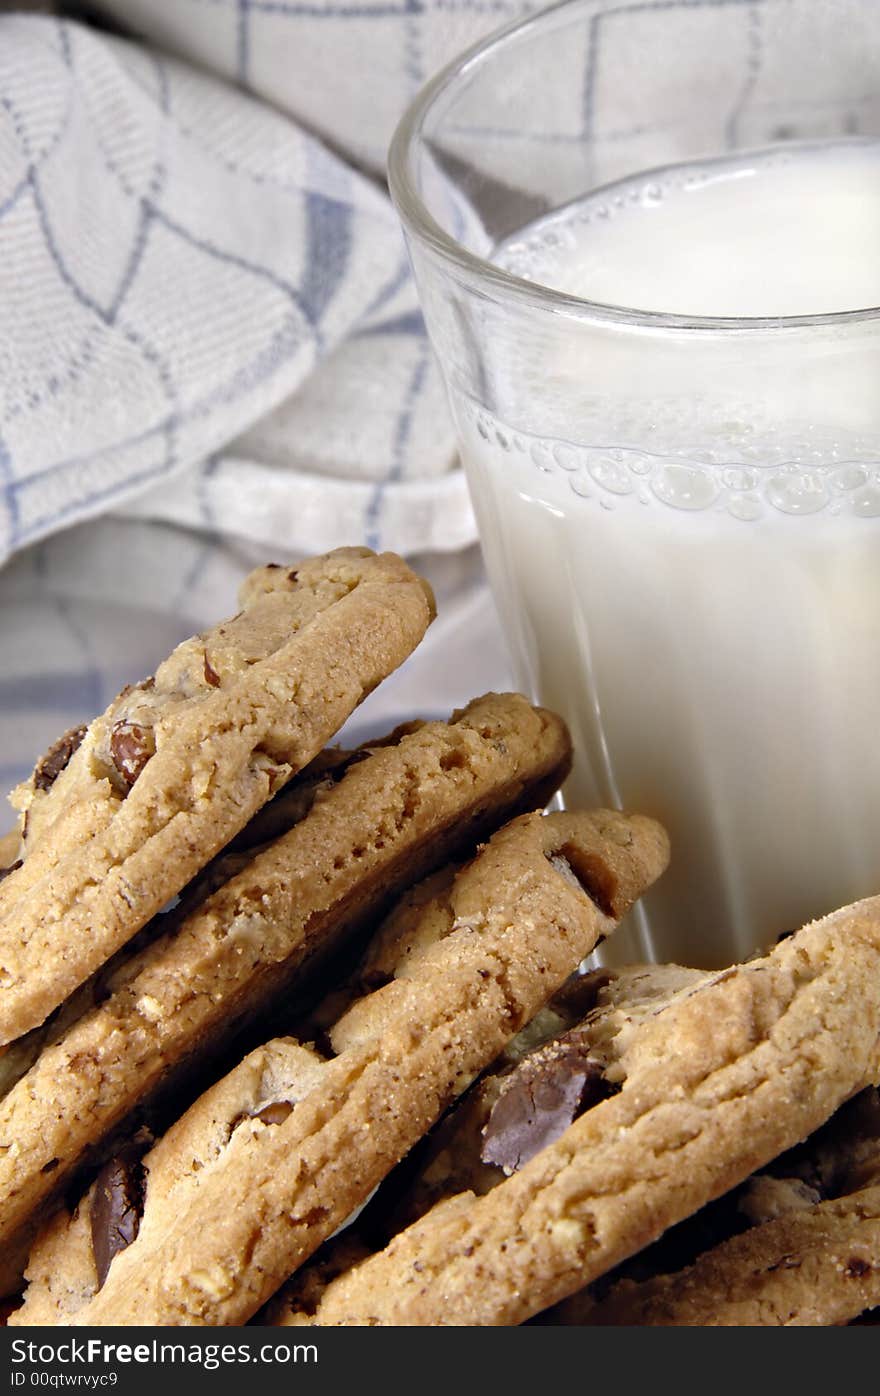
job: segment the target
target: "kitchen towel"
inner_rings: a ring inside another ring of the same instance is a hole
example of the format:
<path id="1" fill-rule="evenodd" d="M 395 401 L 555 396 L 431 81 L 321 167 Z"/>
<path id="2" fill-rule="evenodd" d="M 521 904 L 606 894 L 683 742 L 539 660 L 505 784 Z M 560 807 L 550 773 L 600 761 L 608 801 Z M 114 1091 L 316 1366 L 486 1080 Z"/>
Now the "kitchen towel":
<path id="1" fill-rule="evenodd" d="M 0 14 L 0 559 L 74 521 L 121 508 L 290 551 L 316 551 L 353 538 L 402 550 L 459 548 L 475 535 L 436 368 L 430 357 L 397 221 L 377 172 L 391 117 L 373 129 L 370 169 L 356 167 L 365 147 L 339 155 L 287 114 L 242 89 L 243 80 L 259 93 L 261 66 L 286 62 L 289 88 L 309 78 L 343 102 L 361 77 L 357 30 L 336 23 L 334 6 L 243 6 L 235 0 L 151 0 L 151 5 L 118 5 L 119 18 L 151 26 L 154 43 L 122 38 L 58 16 Z M 310 11 L 309 29 L 318 30 L 325 7 L 337 38 L 321 56 L 302 51 L 298 11 Z M 399 80 L 387 97 L 399 111 L 425 71 L 401 50 Z M 157 45 L 193 50 L 187 35 L 211 36 L 211 52 L 194 55 L 224 74 L 210 73 Z"/>

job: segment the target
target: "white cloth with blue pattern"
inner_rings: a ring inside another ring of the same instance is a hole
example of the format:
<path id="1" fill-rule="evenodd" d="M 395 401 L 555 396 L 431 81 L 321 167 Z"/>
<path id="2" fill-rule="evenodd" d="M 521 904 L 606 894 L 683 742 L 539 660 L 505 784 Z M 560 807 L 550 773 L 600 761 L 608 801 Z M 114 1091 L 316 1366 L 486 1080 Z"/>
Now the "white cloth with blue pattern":
<path id="1" fill-rule="evenodd" d="M 381 177 L 387 144 L 402 109 L 431 72 L 470 42 L 528 7 L 511 0 L 103 0 L 99 25 L 82 23 L 50 4 L 0 2 L 0 752 L 0 788 L 9 789 L 60 731 L 100 710 L 124 682 L 148 673 L 176 641 L 234 608 L 235 586 L 248 566 L 355 542 L 422 555 L 442 594 L 444 615 L 417 667 L 373 697 L 358 730 L 374 730 L 416 709 L 437 712 L 506 677 L 496 624 L 474 548 L 475 528 L 436 365 L 431 359 L 399 228 Z M 439 642 L 446 658 L 439 674 L 434 656 Z"/>
<path id="2" fill-rule="evenodd" d="M 459 548 L 476 536 L 436 368 L 430 356 L 395 214 L 380 183 L 348 160 L 379 168 L 392 121 L 425 72 L 412 45 L 391 43 L 409 20 L 386 5 L 242 4 L 240 0 L 153 0 L 103 7 L 225 75 L 209 74 L 160 50 L 50 17 L 16 14 L 0 16 L 0 499 L 0 558 L 79 519 L 120 508 L 290 551 L 317 550 L 357 538 L 399 550 Z M 271 98 L 303 92 L 309 131 L 280 110 L 242 91 L 230 77 Z M 337 123 L 321 123 L 340 156 L 310 133 L 320 116 L 320 100 L 336 103 Z M 394 50 L 400 71 L 387 71 Z"/>

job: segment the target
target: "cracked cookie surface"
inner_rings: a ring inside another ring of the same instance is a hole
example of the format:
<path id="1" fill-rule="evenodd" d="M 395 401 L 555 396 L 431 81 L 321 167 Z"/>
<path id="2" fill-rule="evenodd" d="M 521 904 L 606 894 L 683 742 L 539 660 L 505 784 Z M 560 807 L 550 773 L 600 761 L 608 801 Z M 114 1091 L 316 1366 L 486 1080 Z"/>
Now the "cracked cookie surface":
<path id="1" fill-rule="evenodd" d="M 387 935 L 382 939 L 386 983 L 354 1002 L 329 1030 L 330 1058 L 287 1038 L 261 1048 L 200 1099 L 142 1161 L 146 1176 L 144 1207 L 135 1239 L 111 1260 L 100 1289 L 92 1233 L 94 1191 L 70 1217 L 60 1213 L 36 1244 L 28 1266 L 29 1290 L 12 1323 L 151 1324 L 226 1324 L 244 1321 L 351 1214 L 443 1111 L 562 983 L 667 863 L 666 835 L 653 820 L 604 811 L 587 814 L 526 815 L 505 826 L 416 918 L 399 929 L 399 956 Z"/>
<path id="2" fill-rule="evenodd" d="M 12 796 L 22 815 L 22 864 L 0 881 L 0 1045 L 9 1043 L 36 1026 L 140 928 L 249 820 L 274 792 L 316 755 L 360 701 L 414 649 L 435 613 L 429 587 L 396 556 L 342 548 L 293 568 L 261 568 L 243 582 L 239 615 L 179 646 L 150 679 L 125 690 L 88 728 L 65 734 Z"/>
<path id="3" fill-rule="evenodd" d="M 547 1315 L 547 1322 L 597 1326 L 837 1326 L 850 1323 L 880 1304 L 880 1099 L 873 1086 L 843 1107 L 824 1128 L 765 1172 L 750 1178 L 732 1201 L 735 1224 L 746 1229 L 708 1245 L 688 1266 L 658 1269 L 642 1278 L 620 1277 L 600 1296 L 581 1291 Z M 650 1251 L 638 1258 L 649 1271 L 657 1262 Z M 711 1218 L 705 1224 L 710 1235 L 717 1222 Z M 730 1224 L 730 1204 L 723 1219 Z"/>
<path id="4" fill-rule="evenodd" d="M 288 1313 L 285 1321 L 327 1324 L 517 1324 L 567 1296 L 655 1240 L 663 1231 L 728 1190 L 820 1126 L 845 1100 L 880 1076 L 880 897 L 848 907 L 804 928 L 764 957 L 653 996 L 643 993 L 638 1013 L 627 1012 L 626 996 L 614 998 L 615 971 L 604 993 L 609 1011 L 596 1017 L 596 1044 L 607 1052 L 607 1075 L 621 1086 L 616 1094 L 587 1110 L 559 1138 L 483 1197 L 465 1191 L 441 1203 L 374 1256 L 328 1284 L 314 1314 Z M 654 970 L 640 971 L 649 988 Z"/>
<path id="5" fill-rule="evenodd" d="M 214 1051 L 235 1024 L 285 993 L 299 972 L 385 906 L 401 887 L 455 853 L 470 854 L 474 844 L 515 813 L 544 804 L 568 771 L 569 737 L 561 720 L 517 695 L 489 695 L 476 699 L 447 722 L 413 724 L 370 748 L 320 757 L 248 826 L 248 837 L 264 845 L 221 860 L 233 873 L 187 914 L 156 918 L 153 942 L 132 955 L 123 953 L 72 999 L 52 1025 L 24 1039 L 0 1059 L 0 1242 L 9 1273 L 0 1277 L 7 1287 L 15 1282 L 21 1230 L 65 1181 L 72 1168 L 182 1061 L 191 1061 L 198 1049 Z"/>

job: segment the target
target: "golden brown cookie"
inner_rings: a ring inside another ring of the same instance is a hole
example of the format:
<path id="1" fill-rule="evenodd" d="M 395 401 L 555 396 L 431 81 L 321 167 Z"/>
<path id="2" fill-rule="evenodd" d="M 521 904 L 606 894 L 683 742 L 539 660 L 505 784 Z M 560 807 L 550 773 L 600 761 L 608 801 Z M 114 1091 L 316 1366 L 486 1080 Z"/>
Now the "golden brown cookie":
<path id="1" fill-rule="evenodd" d="M 653 1013 L 676 992 L 703 979 L 705 973 L 674 966 L 650 966 L 633 970 L 599 971 L 573 976 L 549 1002 L 507 1045 L 495 1061 L 391 1175 L 368 1211 L 299 1270 L 267 1306 L 266 1321 L 271 1324 L 299 1322 L 315 1312 L 324 1288 L 346 1270 L 384 1247 L 396 1233 L 416 1222 L 439 1203 L 464 1191 L 483 1196 L 559 1137 L 588 1108 L 618 1090 L 607 1049 L 619 1038 L 620 1024 L 611 1005 L 622 1002 L 630 1025 L 646 1012 Z M 378 936 L 371 946 L 374 955 L 380 941 Z"/>
<path id="2" fill-rule="evenodd" d="M 72 1169 L 179 1065 L 216 1048 L 238 1023 L 289 992 L 296 977 L 382 911 L 405 884 L 454 854 L 470 855 L 475 844 L 515 813 L 543 805 L 567 773 L 570 754 L 568 734 L 561 720 L 517 695 L 485 695 L 454 715 L 448 723 L 411 724 L 371 748 L 319 757 L 247 826 L 249 849 L 235 848 L 210 869 L 172 915 L 156 917 L 147 947 L 122 953 L 65 1005 L 56 1020 L 15 1043 L 0 1059 L 0 1252 L 0 1292 L 18 1279 L 29 1219 L 63 1185 Z"/>
<path id="3" fill-rule="evenodd" d="M 244 581 L 239 615 L 178 647 L 151 678 L 125 691 L 87 729 L 65 734 L 12 797 L 22 813 L 23 863 L 0 883 L 0 1044 L 9 1043 L 36 1026 L 172 898 L 209 859 L 239 831 L 273 792 L 310 761 L 358 704 L 418 643 L 435 612 L 429 587 L 393 554 L 377 556 L 364 549 L 341 549 L 293 568 L 261 568 Z"/>
<path id="4" fill-rule="evenodd" d="M 410 935 L 403 928 L 399 960 L 384 939 L 387 982 L 353 1003 L 329 1032 L 330 1058 L 289 1038 L 272 1041 L 204 1095 L 143 1159 L 144 1178 L 127 1174 L 115 1190 L 122 1200 L 114 1212 L 100 1200 L 113 1179 L 99 1179 L 70 1219 L 62 1212 L 37 1242 L 29 1263 L 27 1300 L 12 1322 L 106 1324 L 226 1324 L 243 1322 L 350 1215 L 447 1107 L 561 984 L 666 864 L 669 845 L 655 821 L 608 812 L 523 816 L 504 827 L 421 914 Z M 120 1210 L 133 1240 L 118 1246 Z M 112 1212 L 110 1242 L 101 1229 Z"/>
<path id="5" fill-rule="evenodd" d="M 880 1077 L 880 897 L 855 904 L 806 927 L 761 959 L 652 991 L 656 970 L 615 973 L 599 996 L 606 1007 L 594 1017 L 593 1047 L 617 1093 L 586 1110 L 562 1135 L 485 1196 L 462 1193 L 441 1203 L 374 1256 L 328 1285 L 314 1315 L 289 1314 L 286 1321 L 325 1324 L 516 1324 L 572 1293 L 655 1240 L 663 1231 L 728 1190 L 818 1127 L 844 1100 Z"/>
<path id="6" fill-rule="evenodd" d="M 664 1269 L 640 1279 L 620 1278 L 599 1296 L 582 1290 L 547 1315 L 547 1322 L 599 1326 L 822 1326 L 849 1324 L 880 1303 L 880 1098 L 872 1087 L 838 1112 L 825 1129 L 773 1165 L 773 1171 L 753 1176 L 726 1207 L 723 1222 L 746 1228 L 709 1246 L 684 1268 Z M 662 1259 L 647 1251 L 640 1266 L 651 1270 Z"/>

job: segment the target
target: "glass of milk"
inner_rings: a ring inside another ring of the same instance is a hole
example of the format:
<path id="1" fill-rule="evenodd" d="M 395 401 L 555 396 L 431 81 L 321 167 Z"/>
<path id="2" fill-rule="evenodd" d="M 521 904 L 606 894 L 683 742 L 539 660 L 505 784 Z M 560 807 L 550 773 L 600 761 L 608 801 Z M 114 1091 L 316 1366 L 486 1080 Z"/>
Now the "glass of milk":
<path id="1" fill-rule="evenodd" d="M 613 948 L 614 955 L 720 966 L 835 907 L 880 890 L 880 84 L 880 8 L 857 0 L 730 0 L 698 4 L 572 0 L 504 31 L 443 72 L 414 102 L 391 146 L 390 185 L 405 226 L 430 334 L 445 375 L 492 585 L 522 688 L 568 719 L 577 755 L 565 802 L 621 806 L 658 815 L 672 834 L 673 866 Z"/>

